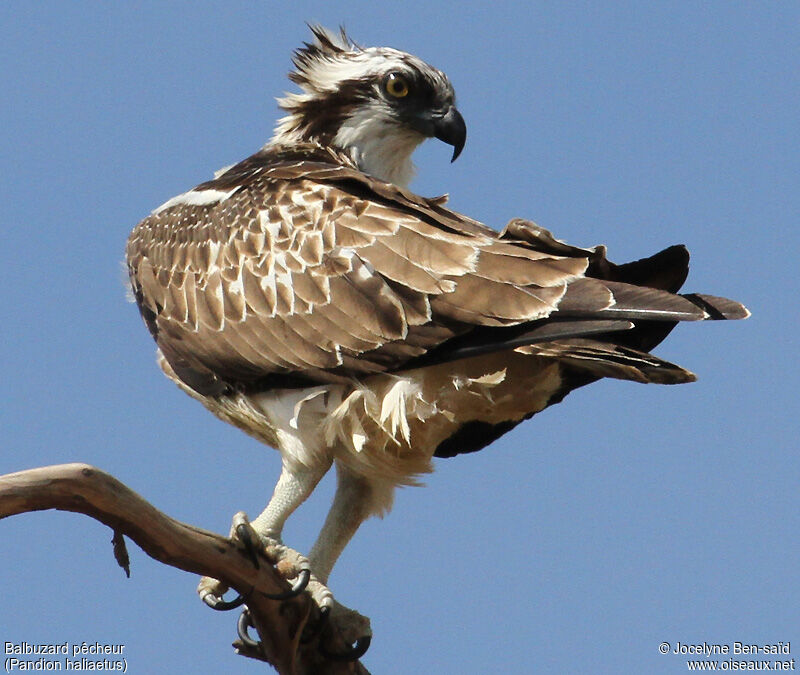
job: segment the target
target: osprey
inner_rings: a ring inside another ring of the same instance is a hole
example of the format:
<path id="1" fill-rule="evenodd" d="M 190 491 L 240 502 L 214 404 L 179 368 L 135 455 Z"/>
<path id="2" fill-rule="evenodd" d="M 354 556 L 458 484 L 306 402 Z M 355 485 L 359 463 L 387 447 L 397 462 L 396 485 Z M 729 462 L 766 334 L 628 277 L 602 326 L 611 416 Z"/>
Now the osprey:
<path id="1" fill-rule="evenodd" d="M 748 311 L 736 302 L 707 295 L 677 294 L 688 273 L 688 252 L 678 245 L 645 259 L 617 266 L 606 259 L 604 247 L 585 249 L 567 245 L 528 220 L 512 220 L 501 233 L 445 207 L 445 198 L 423 198 L 406 189 L 414 169 L 409 156 L 422 141 L 433 136 L 453 146 L 453 161 L 465 146 L 466 128 L 447 76 L 415 56 L 389 48 L 362 48 L 341 35 L 312 26 L 313 40 L 295 52 L 291 79 L 302 91 L 278 100 L 285 112 L 272 139 L 258 152 L 193 189 L 166 202 L 134 228 L 127 245 L 127 264 L 137 305 L 158 347 L 159 364 L 168 377 L 217 416 L 281 451 L 282 470 L 271 500 L 252 524 L 265 544 L 289 556 L 280 539 L 284 523 L 334 464 L 339 478 L 333 505 L 308 558 L 314 599 L 329 608 L 333 599 L 325 584 L 340 553 L 366 517 L 388 513 L 396 486 L 413 484 L 432 468 L 431 459 L 479 450 L 524 420 L 563 399 L 570 391 L 604 377 L 665 384 L 694 381 L 693 373 L 648 353 L 681 321 L 746 318 Z M 221 595 L 219 585 L 201 584 L 202 595 Z"/>

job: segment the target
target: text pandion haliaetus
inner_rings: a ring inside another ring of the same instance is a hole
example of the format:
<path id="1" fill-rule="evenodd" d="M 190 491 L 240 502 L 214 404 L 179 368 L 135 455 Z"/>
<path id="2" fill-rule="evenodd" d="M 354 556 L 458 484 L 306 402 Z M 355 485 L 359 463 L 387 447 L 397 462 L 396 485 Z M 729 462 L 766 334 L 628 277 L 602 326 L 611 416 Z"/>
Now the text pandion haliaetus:
<path id="1" fill-rule="evenodd" d="M 388 48 L 364 48 L 315 26 L 312 42 L 295 52 L 292 79 L 302 90 L 279 100 L 287 115 L 279 121 L 274 137 L 260 151 L 195 188 L 166 202 L 135 227 L 127 244 L 127 264 L 138 307 L 158 347 L 160 364 L 167 376 L 216 415 L 281 451 L 283 469 L 270 502 L 252 524 L 266 542 L 279 542 L 286 518 L 305 500 L 334 463 L 339 481 L 334 503 L 309 557 L 314 596 L 321 605 L 332 601 L 324 585 L 337 558 L 364 518 L 389 511 L 396 486 L 411 484 L 431 468 L 431 459 L 478 450 L 575 389 L 604 377 L 667 384 L 693 381 L 692 373 L 649 354 L 679 321 L 744 318 L 748 311 L 736 302 L 705 295 L 677 295 L 688 271 L 688 251 L 677 245 L 646 259 L 622 265 L 607 261 L 604 248 L 584 249 L 568 246 L 529 221 L 514 220 L 500 233 L 444 207 L 445 198 L 427 199 L 407 191 L 413 149 L 426 138 L 435 137 L 453 146 L 455 159 L 464 145 L 467 131 L 446 75 L 412 55 Z"/>

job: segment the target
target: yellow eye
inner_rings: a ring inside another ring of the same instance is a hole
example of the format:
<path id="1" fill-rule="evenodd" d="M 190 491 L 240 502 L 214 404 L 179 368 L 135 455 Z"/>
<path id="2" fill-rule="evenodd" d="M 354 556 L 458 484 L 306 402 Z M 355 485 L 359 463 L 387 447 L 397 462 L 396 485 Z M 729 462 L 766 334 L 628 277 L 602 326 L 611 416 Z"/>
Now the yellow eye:
<path id="1" fill-rule="evenodd" d="M 401 75 L 395 72 L 388 74 L 384 82 L 385 91 L 391 96 L 395 98 L 403 98 L 409 94 L 410 88 L 407 80 Z"/>

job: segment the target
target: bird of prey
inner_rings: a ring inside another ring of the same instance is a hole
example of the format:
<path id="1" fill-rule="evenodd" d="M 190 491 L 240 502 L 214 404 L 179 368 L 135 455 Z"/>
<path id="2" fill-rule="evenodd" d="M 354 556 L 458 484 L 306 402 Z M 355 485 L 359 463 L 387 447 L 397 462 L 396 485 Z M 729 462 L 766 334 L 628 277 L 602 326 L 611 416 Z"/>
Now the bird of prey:
<path id="1" fill-rule="evenodd" d="M 693 381 L 693 373 L 648 353 L 681 321 L 746 318 L 748 311 L 739 303 L 708 295 L 678 294 L 688 271 L 688 251 L 677 245 L 645 259 L 618 266 L 607 260 L 604 246 L 587 249 L 567 245 L 530 221 L 513 219 L 501 233 L 445 207 L 446 198 L 423 198 L 406 189 L 413 172 L 410 155 L 424 139 L 434 137 L 454 147 L 453 161 L 465 145 L 466 129 L 447 75 L 414 56 L 391 48 L 364 48 L 340 33 L 314 26 L 313 39 L 295 52 L 290 79 L 302 90 L 278 100 L 285 112 L 271 140 L 258 152 L 157 208 L 134 228 L 127 245 L 127 265 L 136 302 L 158 349 L 159 364 L 169 379 L 219 417 L 280 451 L 283 467 L 271 499 L 252 525 L 265 543 L 281 549 L 284 523 L 334 464 L 338 480 L 332 507 L 308 558 L 314 598 L 322 605 L 333 603 L 325 584 L 342 550 L 366 517 L 388 513 L 396 486 L 411 485 L 432 468 L 432 459 L 480 450 L 527 418 L 562 400 L 570 391 L 605 377 L 644 383 L 674 384 Z"/>

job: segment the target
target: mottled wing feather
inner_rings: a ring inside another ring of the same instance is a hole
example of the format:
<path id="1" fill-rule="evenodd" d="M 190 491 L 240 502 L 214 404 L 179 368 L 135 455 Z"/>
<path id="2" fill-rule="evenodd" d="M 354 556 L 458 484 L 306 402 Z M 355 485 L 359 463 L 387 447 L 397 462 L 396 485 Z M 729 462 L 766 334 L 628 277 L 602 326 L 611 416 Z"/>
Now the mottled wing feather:
<path id="1" fill-rule="evenodd" d="M 549 315 L 565 292 L 566 282 L 584 272 L 586 259 L 561 258 L 498 240 L 495 232 L 442 207 L 443 199 L 427 200 L 365 176 L 339 157 L 322 152 L 322 157 L 303 160 L 260 153 L 195 189 L 194 194 L 226 193 L 226 199 L 200 204 L 176 197 L 139 224 L 128 242 L 128 262 L 134 288 L 154 336 L 168 360 L 223 382 L 248 381 L 276 374 L 300 374 L 319 380 L 327 371 L 333 378 L 393 369 L 475 325 L 504 326 Z"/>
<path id="2" fill-rule="evenodd" d="M 521 325 L 522 332 L 497 334 L 497 344 L 519 344 L 528 329 L 524 324 L 548 317 L 558 308 L 560 318 L 586 320 L 587 332 L 596 333 L 600 325 L 629 326 L 629 319 L 681 320 L 706 318 L 715 311 L 730 314 L 737 310 L 698 296 L 681 297 L 661 290 L 628 285 L 626 275 L 637 275 L 645 262 L 616 267 L 604 259 L 604 248 L 581 249 L 559 242 L 550 233 L 527 221 L 512 221 L 502 234 L 444 207 L 445 198 L 425 199 L 359 172 L 346 157 L 314 145 L 291 149 L 262 151 L 185 194 L 169 201 L 134 228 L 127 249 L 129 271 L 139 307 L 162 352 L 182 380 L 202 393 L 213 393 L 229 385 L 284 378 L 305 383 L 335 381 L 380 371 L 391 371 L 416 362 L 448 340 L 478 331 L 482 350 L 494 336 L 479 331 L 507 331 Z M 585 349 L 569 354 L 575 362 L 593 355 Z M 561 334 L 581 335 L 576 321 Z"/>

